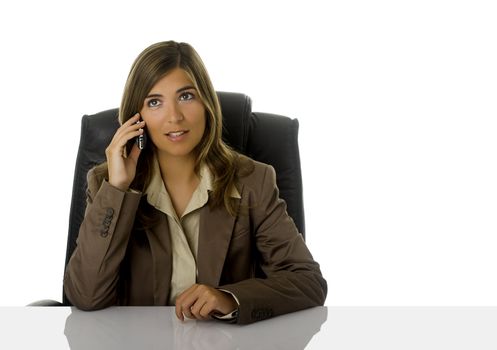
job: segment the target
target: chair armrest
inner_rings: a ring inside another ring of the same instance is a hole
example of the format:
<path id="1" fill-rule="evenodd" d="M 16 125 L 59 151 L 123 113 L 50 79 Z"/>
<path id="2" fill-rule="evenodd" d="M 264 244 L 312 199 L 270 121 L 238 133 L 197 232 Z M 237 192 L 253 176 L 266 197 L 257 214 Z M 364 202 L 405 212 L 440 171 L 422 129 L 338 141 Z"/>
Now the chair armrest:
<path id="1" fill-rule="evenodd" d="M 28 306 L 63 306 L 63 304 L 57 301 L 53 300 L 43 299 L 45 300 L 41 300 L 33 302 L 27 305 Z"/>

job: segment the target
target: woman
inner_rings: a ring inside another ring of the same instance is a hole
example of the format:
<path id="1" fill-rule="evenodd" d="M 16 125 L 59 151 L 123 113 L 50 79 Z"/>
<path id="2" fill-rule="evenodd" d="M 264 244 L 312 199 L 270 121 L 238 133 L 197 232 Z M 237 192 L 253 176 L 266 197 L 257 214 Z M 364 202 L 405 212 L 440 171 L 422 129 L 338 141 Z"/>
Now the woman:
<path id="1" fill-rule="evenodd" d="M 240 323 L 248 323 L 302 309 L 323 304 L 326 296 L 326 282 L 286 210 L 285 202 L 278 198 L 274 168 L 236 153 L 222 142 L 222 116 L 217 96 L 201 59 L 189 44 L 170 41 L 155 44 L 144 50 L 134 62 L 127 80 L 119 112 L 120 126 L 106 150 L 107 162 L 92 169 L 88 174 L 88 204 L 78 239 L 78 244 L 67 266 L 64 281 L 65 296 L 76 306 L 87 311 L 114 305 L 175 305 L 177 318 L 208 319 L 212 317 Z M 135 140 L 144 135 L 149 139 L 142 150 Z"/>

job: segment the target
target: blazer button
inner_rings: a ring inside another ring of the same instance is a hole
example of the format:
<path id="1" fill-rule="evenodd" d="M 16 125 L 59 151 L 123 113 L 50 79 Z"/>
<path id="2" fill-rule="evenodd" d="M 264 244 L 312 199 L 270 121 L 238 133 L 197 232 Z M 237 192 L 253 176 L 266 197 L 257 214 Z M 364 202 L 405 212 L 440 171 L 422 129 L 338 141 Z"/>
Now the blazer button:
<path id="1" fill-rule="evenodd" d="M 256 309 L 252 311 L 251 315 L 252 319 L 257 320 L 263 320 L 272 317 L 273 313 L 272 309 L 264 308 L 259 308 L 261 309 Z"/>
<path id="2" fill-rule="evenodd" d="M 107 208 L 106 211 L 106 215 L 102 223 L 104 227 L 107 231 L 112 221 L 113 217 L 114 210 L 111 208 Z"/>
<path id="3" fill-rule="evenodd" d="M 100 232 L 101 237 L 102 237 L 104 238 L 108 236 L 108 228 L 101 230 L 101 234 Z"/>

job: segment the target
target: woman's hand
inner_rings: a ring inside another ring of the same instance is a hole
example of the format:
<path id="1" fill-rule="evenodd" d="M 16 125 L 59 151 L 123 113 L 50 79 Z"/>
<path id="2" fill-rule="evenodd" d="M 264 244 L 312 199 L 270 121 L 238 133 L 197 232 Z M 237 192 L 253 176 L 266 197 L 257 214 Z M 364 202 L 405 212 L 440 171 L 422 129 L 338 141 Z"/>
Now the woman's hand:
<path id="1" fill-rule="evenodd" d="M 136 172 L 137 161 L 141 151 L 135 143 L 133 146 L 129 155 L 125 156 L 125 149 L 128 141 L 140 135 L 144 132 L 143 127 L 146 125 L 144 121 L 138 122 L 140 118 L 139 112 L 137 113 L 123 124 L 116 132 L 111 142 L 105 151 L 108 165 L 109 179 L 109 183 L 113 186 L 125 191 L 128 189 L 135 176 Z"/>
<path id="2" fill-rule="evenodd" d="M 236 309 L 238 305 L 232 295 L 209 286 L 201 284 L 195 284 L 181 293 L 176 299 L 176 307 L 175 311 L 178 318 L 182 321 L 184 321 L 184 316 L 192 319 L 203 320 L 210 319 L 210 315 L 213 313 L 218 313 L 222 315 L 228 314 Z"/>

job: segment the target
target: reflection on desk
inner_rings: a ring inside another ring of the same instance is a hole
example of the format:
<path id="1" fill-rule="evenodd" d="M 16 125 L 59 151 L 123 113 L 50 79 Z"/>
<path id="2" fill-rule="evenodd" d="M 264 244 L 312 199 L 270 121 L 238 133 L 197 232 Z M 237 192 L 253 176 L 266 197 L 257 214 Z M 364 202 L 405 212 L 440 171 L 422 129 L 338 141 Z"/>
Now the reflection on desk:
<path id="1" fill-rule="evenodd" d="M 437 349 L 460 349 L 497 350 L 497 308 L 490 307 L 319 307 L 281 316 L 244 326 L 223 323 L 218 321 L 178 321 L 172 307 L 113 307 L 99 311 L 87 312 L 68 307 L 0 307 L 0 349 L 92 349 L 257 349 L 310 350 L 345 349 L 358 350 Z"/>
<path id="2" fill-rule="evenodd" d="M 100 311 L 85 312 L 73 307 L 0 307 L 0 349 L 48 349 L 52 350 L 63 349 L 89 349 L 93 350 L 104 349 L 213 349 L 217 350 L 232 349 L 304 349 L 326 320 L 327 314 L 327 307 L 317 307 L 242 326 L 214 320 L 208 321 L 187 320 L 183 322 L 177 319 L 173 307 L 111 307 Z"/>
<path id="3" fill-rule="evenodd" d="M 93 312 L 85 312 L 72 308 L 71 313 L 67 318 L 64 332 L 72 350 L 86 349 L 213 349 L 217 350 L 228 349 L 304 349 L 313 335 L 317 333 L 327 316 L 327 308 L 315 308 L 275 318 L 245 326 L 234 325 L 216 321 L 202 321 L 188 320 L 184 322 L 179 321 L 171 307 L 116 307 Z"/>

